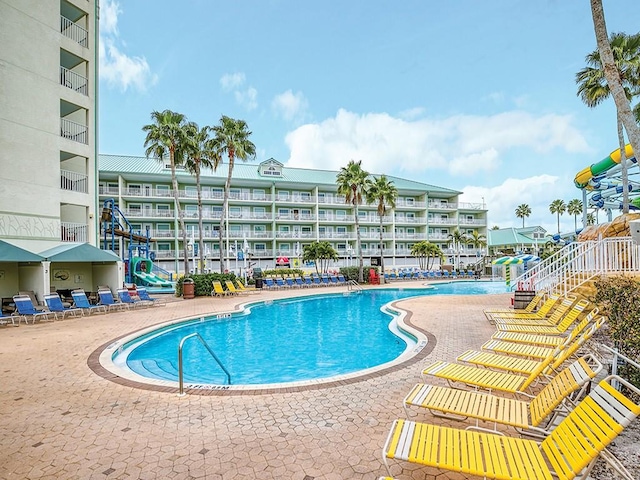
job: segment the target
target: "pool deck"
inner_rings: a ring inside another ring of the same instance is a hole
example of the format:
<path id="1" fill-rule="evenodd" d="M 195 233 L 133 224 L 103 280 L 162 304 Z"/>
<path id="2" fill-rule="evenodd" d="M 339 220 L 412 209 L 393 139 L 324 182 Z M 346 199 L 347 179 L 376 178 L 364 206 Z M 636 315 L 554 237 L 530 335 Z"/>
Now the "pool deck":
<path id="1" fill-rule="evenodd" d="M 166 306 L 25 325 L 0 327 L 0 479 L 204 479 L 211 480 L 266 479 L 312 480 L 375 479 L 387 473 L 381 460 L 381 450 L 393 419 L 403 418 L 402 399 L 420 378 L 420 369 L 435 360 L 452 360 L 466 349 L 480 347 L 495 330 L 484 317 L 482 308 L 508 307 L 511 294 L 455 296 L 432 296 L 402 300 L 396 304 L 411 312 L 409 322 L 428 333 L 431 341 L 420 360 L 358 381 L 338 382 L 324 388 L 281 390 L 239 395 L 193 394 L 179 397 L 176 393 L 136 388 L 124 382 L 117 383 L 97 374 L 91 367 L 97 349 L 114 339 L 143 328 L 174 319 L 233 310 L 239 303 L 313 293 L 346 291 L 344 287 L 325 288 L 267 292 L 241 297 L 181 299 L 170 298 Z M 466 476 L 391 462 L 393 475 L 399 479 L 460 479 Z M 443 423 L 424 411 L 412 418 Z M 422 282 L 394 282 L 390 286 L 421 287 Z"/>

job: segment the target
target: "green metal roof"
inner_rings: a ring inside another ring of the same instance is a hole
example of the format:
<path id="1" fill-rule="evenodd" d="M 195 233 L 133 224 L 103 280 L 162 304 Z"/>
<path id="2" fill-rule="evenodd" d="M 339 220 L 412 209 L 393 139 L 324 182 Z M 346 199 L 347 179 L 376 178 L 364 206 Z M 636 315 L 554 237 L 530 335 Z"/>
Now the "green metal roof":
<path id="1" fill-rule="evenodd" d="M 325 185 L 335 187 L 337 171 L 294 168 L 283 166 L 281 176 L 267 177 L 259 174 L 259 163 L 250 163 L 236 162 L 233 171 L 233 178 L 238 180 L 298 184 L 307 184 L 311 186 L 320 186 Z M 153 175 L 166 175 L 170 171 L 164 168 L 164 163 L 155 159 L 137 156 L 130 156 L 99 154 L 99 173 Z M 388 179 L 394 182 L 396 188 L 403 191 L 410 190 L 423 193 L 434 194 L 440 194 L 446 197 L 456 196 L 463 192 L 388 175 Z M 201 175 L 204 181 L 208 179 L 216 179 L 223 184 L 228 172 L 225 164 L 215 171 L 204 169 Z M 179 169 L 177 173 L 179 182 L 190 183 L 196 182 L 187 171 Z M 372 174 L 376 177 L 381 174 Z"/>
<path id="2" fill-rule="evenodd" d="M 0 262 L 4 263 L 21 262 L 41 262 L 44 258 L 36 254 L 21 248 L 0 239 Z"/>
<path id="3" fill-rule="evenodd" d="M 57 246 L 40 253 L 41 256 L 52 262 L 70 262 L 74 263 L 89 262 L 114 262 L 122 260 L 114 253 L 107 250 L 103 250 L 86 243 L 79 244 L 75 243 L 70 243 Z"/>
<path id="4" fill-rule="evenodd" d="M 517 228 L 504 228 L 506 229 L 488 230 L 488 246 L 490 247 L 516 245 L 534 245 L 544 243 L 539 240 L 535 240 L 518 232 Z"/>

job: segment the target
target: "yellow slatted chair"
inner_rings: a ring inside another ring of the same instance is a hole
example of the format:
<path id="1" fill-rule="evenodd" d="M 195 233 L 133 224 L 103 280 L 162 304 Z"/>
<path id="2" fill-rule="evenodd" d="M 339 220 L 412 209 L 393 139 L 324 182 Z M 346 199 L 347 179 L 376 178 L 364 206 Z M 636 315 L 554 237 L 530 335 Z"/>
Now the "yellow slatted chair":
<path id="1" fill-rule="evenodd" d="M 494 391 L 499 391 L 507 393 L 516 394 L 526 392 L 528 388 L 536 382 L 545 370 L 553 361 L 553 357 L 550 356 L 539 363 L 535 370 L 528 376 L 508 372 L 496 371 L 478 367 L 442 361 L 438 361 L 423 369 L 422 373 L 423 381 L 430 376 L 434 376 L 448 381 L 450 385 L 458 384 L 462 384 L 485 390 Z"/>
<path id="2" fill-rule="evenodd" d="M 523 438 L 516 438 L 485 432 L 464 430 L 404 420 L 396 420 L 393 424 L 382 451 L 382 458 L 389 475 L 391 475 L 389 460 L 394 459 L 450 471 L 494 479 L 531 480 L 567 480 L 587 477 L 596 459 L 606 448 L 640 413 L 640 406 L 612 387 L 611 381 L 616 380 L 639 396 L 640 390 L 618 376 L 609 376 L 598 384 L 541 442 Z"/>
<path id="3" fill-rule="evenodd" d="M 532 333 L 542 335 L 564 335 L 571 326 L 575 324 L 578 318 L 583 312 L 583 310 L 575 311 L 573 310 L 563 317 L 559 324 L 554 326 L 540 325 L 524 325 L 504 324 L 496 323 L 496 330 L 503 332 Z"/>
<path id="4" fill-rule="evenodd" d="M 229 292 L 225 290 L 220 282 L 221 281 L 212 281 L 213 290 L 211 291 L 211 295 L 213 296 L 217 296 L 221 297 L 229 295 Z"/>
<path id="5" fill-rule="evenodd" d="M 236 287 L 234 283 L 229 280 L 225 280 L 225 285 L 229 295 L 237 295 L 241 293 Z"/>
<path id="6" fill-rule="evenodd" d="M 236 279 L 237 285 L 237 290 L 242 293 L 242 292 L 249 293 L 257 293 L 260 291 L 254 287 L 249 287 L 244 284 L 240 279 Z"/>
<path id="7" fill-rule="evenodd" d="M 457 361 L 487 368 L 512 372 L 528 375 L 535 371 L 541 362 L 550 357 L 553 361 L 543 373 L 548 374 L 553 370 L 557 370 L 566 361 L 579 351 L 585 343 L 592 337 L 596 330 L 602 322 L 598 322 L 592 325 L 573 341 L 554 349 L 544 359 L 532 359 L 484 351 L 469 350 L 457 357 Z"/>
<path id="8" fill-rule="evenodd" d="M 491 314 L 488 315 L 490 320 L 495 320 L 499 318 L 538 318 L 542 319 L 548 316 L 561 300 L 561 295 L 556 293 L 550 295 L 536 312 L 530 313 L 507 312 Z"/>
<path id="9" fill-rule="evenodd" d="M 416 384 L 405 398 L 403 406 L 408 419 L 410 416 L 408 407 L 418 407 L 429 410 L 434 415 L 456 420 L 476 419 L 476 423 L 466 429 L 488 430 L 480 426 L 479 421 L 494 423 L 494 428 L 489 431 L 497 431 L 498 424 L 511 426 L 526 434 L 547 434 L 549 425 L 562 413 L 567 414 L 571 407 L 562 405 L 569 395 L 577 393 L 573 398 L 579 398 L 590 382 L 604 367 L 595 356 L 589 354 L 580 358 L 557 374 L 530 402 L 481 392 L 463 390 L 420 383 Z"/>
<path id="10" fill-rule="evenodd" d="M 574 297 L 567 297 L 561 301 L 561 302 L 549 317 L 544 319 L 509 318 L 501 319 L 496 319 L 495 324 L 497 329 L 499 325 L 524 325 L 547 326 L 556 326 L 568 315 L 573 315 L 576 319 L 584 310 L 589 308 L 590 304 L 589 300 L 583 299 L 575 303 L 577 299 Z"/>
<path id="11" fill-rule="evenodd" d="M 535 313 L 537 306 L 544 303 L 544 298 L 545 294 L 542 292 L 538 292 L 527 305 L 524 309 L 507 308 L 491 309 L 487 309 L 483 310 L 486 316 L 488 314 L 515 313 Z"/>
<path id="12" fill-rule="evenodd" d="M 572 329 L 567 337 L 551 337 L 543 338 L 543 344 L 534 343 L 540 339 L 541 335 L 533 335 L 529 338 L 530 344 L 523 341 L 511 340 L 507 337 L 505 340 L 495 339 L 491 339 L 481 346 L 481 350 L 518 356 L 527 358 L 542 359 L 552 353 L 554 349 L 554 345 L 548 346 L 547 338 L 562 341 L 562 345 L 568 345 L 593 321 L 598 324 L 598 328 L 605 322 L 605 316 L 596 317 L 600 310 L 597 307 L 593 309 Z M 559 342 L 555 346 L 560 346 Z M 511 333 L 509 332 L 500 332 L 503 333 Z M 525 337 L 520 340 L 525 340 Z"/>

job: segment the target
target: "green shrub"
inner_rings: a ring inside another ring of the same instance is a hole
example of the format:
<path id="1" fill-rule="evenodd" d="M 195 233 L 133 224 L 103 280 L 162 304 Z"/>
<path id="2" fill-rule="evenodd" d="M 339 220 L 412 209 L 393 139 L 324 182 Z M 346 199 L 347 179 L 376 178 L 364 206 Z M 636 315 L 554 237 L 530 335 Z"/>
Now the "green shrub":
<path id="1" fill-rule="evenodd" d="M 235 283 L 236 275 L 232 273 L 221 274 L 219 273 L 209 273 L 205 274 L 191 274 L 186 277 L 182 277 L 177 281 L 175 289 L 176 290 L 175 295 L 178 297 L 182 296 L 183 290 L 182 286 L 183 284 L 184 278 L 191 278 L 194 282 L 194 290 L 195 296 L 210 296 L 211 292 L 213 289 L 213 281 L 220 281 L 224 289 L 226 290 L 225 281 L 230 280 Z"/>
<path id="2" fill-rule="evenodd" d="M 609 335 L 615 346 L 623 355 L 635 361 L 640 358 L 640 283 L 637 279 L 627 276 L 614 276 L 610 277 L 602 277 L 595 282 L 596 290 L 595 301 L 601 309 L 602 313 L 608 317 Z M 621 376 L 628 379 L 635 385 L 640 387 L 640 371 L 631 365 L 625 365 L 617 370 Z"/>

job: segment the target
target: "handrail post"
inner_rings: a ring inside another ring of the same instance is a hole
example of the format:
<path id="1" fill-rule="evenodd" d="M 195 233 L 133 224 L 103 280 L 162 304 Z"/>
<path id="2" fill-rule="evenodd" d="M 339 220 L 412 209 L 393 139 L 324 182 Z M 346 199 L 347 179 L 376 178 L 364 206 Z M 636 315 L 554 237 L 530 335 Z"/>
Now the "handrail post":
<path id="1" fill-rule="evenodd" d="M 183 367 L 183 346 L 187 340 L 193 337 L 197 337 L 224 372 L 227 378 L 227 384 L 231 385 L 231 377 L 229 371 L 226 369 L 217 356 L 199 333 L 195 332 L 182 338 L 179 344 L 178 351 L 178 365 L 179 387 L 179 396 L 184 396 Z"/>

